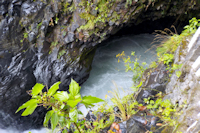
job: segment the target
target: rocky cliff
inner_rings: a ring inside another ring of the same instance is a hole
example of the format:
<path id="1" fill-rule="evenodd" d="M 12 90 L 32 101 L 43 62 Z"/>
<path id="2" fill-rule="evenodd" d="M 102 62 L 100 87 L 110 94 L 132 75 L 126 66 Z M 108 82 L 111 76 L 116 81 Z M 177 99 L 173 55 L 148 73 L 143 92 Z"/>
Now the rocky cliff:
<path id="1" fill-rule="evenodd" d="M 198 17 L 199 8 L 197 0 L 189 1 L 191 0 L 172 0 L 163 1 L 153 0 L 136 0 L 132 1 L 118 0 L 41 0 L 1 0 L 0 3 L 0 102 L 0 111 L 1 127 L 11 126 L 10 123 L 17 123 L 19 128 L 23 122 L 28 122 L 30 126 L 35 125 L 35 126 L 42 125 L 43 117 L 45 113 L 43 109 L 39 108 L 32 116 L 21 118 L 20 113 L 16 115 L 15 112 L 20 105 L 29 99 L 29 96 L 25 93 L 37 82 L 45 84 L 46 86 L 50 86 L 57 81 L 62 81 L 61 88 L 67 90 L 71 77 L 82 84 L 88 77 L 96 45 L 118 31 L 120 29 L 128 24 L 134 24 L 136 25 L 146 20 L 155 20 L 169 16 L 173 16 L 179 20 L 183 21 L 194 16 Z M 28 126 L 24 128 L 30 128 Z"/>
<path id="2" fill-rule="evenodd" d="M 171 101 L 174 105 L 179 105 L 176 107 L 181 107 L 181 114 L 179 118 L 177 118 L 180 124 L 179 125 L 177 130 L 182 132 L 185 133 L 196 133 L 200 131 L 200 120 L 199 122 L 200 116 L 199 112 L 200 108 L 200 94 L 199 90 L 200 84 L 199 80 L 200 74 L 200 59 L 199 55 L 200 45 L 200 27 L 193 36 L 193 37 L 182 42 L 176 51 L 174 63 L 178 64 L 182 64 L 181 70 L 180 68 L 181 74 L 178 78 L 174 72 L 171 77 L 169 82 L 166 87 L 166 95 L 163 99 L 170 99 Z"/>

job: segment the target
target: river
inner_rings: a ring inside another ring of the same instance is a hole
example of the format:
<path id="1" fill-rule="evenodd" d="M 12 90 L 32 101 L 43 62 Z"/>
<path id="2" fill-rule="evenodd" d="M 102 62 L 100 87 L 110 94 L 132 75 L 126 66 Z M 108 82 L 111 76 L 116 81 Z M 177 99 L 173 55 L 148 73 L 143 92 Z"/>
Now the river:
<path id="1" fill-rule="evenodd" d="M 102 44 L 102 46 L 97 49 L 92 65 L 92 69 L 90 73 L 89 79 L 83 84 L 81 90 L 81 94 L 82 96 L 89 95 L 95 96 L 104 99 L 109 101 L 109 99 L 112 95 L 107 91 L 111 91 L 116 88 L 113 83 L 114 82 L 119 88 L 123 88 L 124 92 L 120 89 L 119 89 L 121 96 L 122 96 L 130 92 L 131 94 L 131 86 L 133 86 L 133 82 L 132 79 L 133 73 L 131 72 L 125 72 L 125 67 L 123 61 L 119 62 L 117 57 L 116 59 L 116 55 L 121 52 L 124 51 L 126 55 L 131 55 L 131 51 L 135 51 L 135 57 L 139 58 L 139 63 L 146 62 L 147 66 L 153 61 L 156 59 L 156 55 L 155 48 L 156 47 L 152 48 L 152 44 L 154 37 L 154 35 L 148 34 L 142 34 L 140 35 L 128 35 L 120 37 L 113 37 L 107 41 Z M 0 133 L 23 133 L 19 131 L 17 131 L 11 127 L 8 129 L 0 129 Z M 24 133 L 44 133 L 48 132 L 47 129 L 43 128 L 44 129 L 37 130 L 31 129 L 23 132 Z M 81 110 L 86 114 L 86 110 L 82 106 Z M 106 95 L 108 95 L 107 99 L 106 99 Z M 131 58 L 134 59 L 134 57 Z M 111 102 L 108 103 L 111 104 Z"/>

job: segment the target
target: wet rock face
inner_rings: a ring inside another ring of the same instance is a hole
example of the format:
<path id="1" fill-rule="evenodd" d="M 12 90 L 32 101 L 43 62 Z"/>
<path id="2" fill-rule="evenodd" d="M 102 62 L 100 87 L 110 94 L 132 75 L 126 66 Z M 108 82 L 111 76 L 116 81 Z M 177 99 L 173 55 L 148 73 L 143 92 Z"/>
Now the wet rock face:
<path id="1" fill-rule="evenodd" d="M 148 98 L 149 97 L 154 96 L 158 93 L 160 92 L 165 93 L 166 86 L 168 82 L 169 77 L 168 72 L 166 69 L 166 66 L 164 64 L 160 64 L 157 68 L 153 69 L 148 69 L 143 73 L 143 77 L 142 77 L 145 81 L 142 86 L 142 90 L 140 92 L 137 97 L 137 101 L 140 103 L 144 104 L 144 98 Z"/>
<path id="2" fill-rule="evenodd" d="M 28 128 L 34 125 L 42 125 L 43 117 L 45 113 L 45 110 L 41 108 L 32 115 L 27 117 L 20 117 L 21 112 L 15 114 L 16 109 L 30 98 L 26 93 L 37 82 L 42 83 L 49 87 L 57 81 L 61 81 L 60 89 L 67 90 L 71 77 L 81 84 L 86 80 L 89 74 L 94 53 L 95 46 L 100 42 L 108 38 L 110 34 L 114 34 L 122 27 L 130 22 L 136 24 L 138 24 L 145 20 L 148 20 L 150 15 L 152 20 L 155 20 L 165 16 L 176 16 L 181 14 L 185 14 L 186 9 L 191 16 L 196 12 L 190 8 L 186 8 L 192 4 L 185 4 L 185 8 L 182 10 L 182 4 L 173 2 L 172 3 L 164 2 L 147 3 L 146 1 L 138 2 L 134 2 L 127 8 L 125 8 L 126 0 L 123 0 L 119 2 L 103 3 L 100 1 L 96 1 L 88 7 L 79 0 L 25 0 L 1 0 L 0 3 L 0 102 L 0 112 L 8 117 L 4 119 L 4 118 L 0 116 L 1 127 L 6 127 L 8 122 L 17 124 L 19 129 Z M 86 17 L 92 14 L 93 21 L 91 21 Z M 105 9 L 99 9 L 101 4 L 105 7 L 110 7 Z M 19 127 L 24 123 L 28 123 L 26 127 Z M 193 9 L 199 9 L 197 5 Z M 175 10 L 173 5 L 177 5 Z M 162 11 L 166 11 L 163 15 Z M 167 6 L 171 4 L 171 7 Z"/>
<path id="3" fill-rule="evenodd" d="M 71 77 L 80 83 L 82 83 L 87 79 L 85 79 L 88 75 L 87 68 L 84 68 L 74 62 L 75 67 L 71 67 L 64 61 L 57 60 L 57 57 L 54 58 L 52 53 L 52 57 L 46 57 L 42 54 L 34 54 L 37 53 L 35 48 L 27 50 L 24 54 L 23 52 L 16 55 L 8 52 L 1 52 L 0 68 L 0 104 L 1 108 L 0 111 L 12 118 L 12 119 L 3 118 L 0 122 L 2 127 L 11 126 L 5 123 L 15 123 L 12 125 L 19 125 L 15 128 L 24 129 L 40 126 L 42 125 L 44 116 L 47 110 L 42 108 L 36 110 L 31 116 L 25 117 L 20 117 L 21 112 L 15 114 L 15 112 L 19 106 L 20 106 L 25 102 L 30 99 L 29 95 L 26 92 L 34 86 L 36 82 L 42 83 L 49 86 L 57 81 L 61 81 L 62 83 L 60 86 L 61 89 L 66 90 L 68 89 L 68 85 L 70 82 Z M 29 123 L 25 128 L 23 123 Z"/>
<path id="4" fill-rule="evenodd" d="M 126 122 L 126 128 L 127 128 L 125 133 L 146 133 L 146 132 L 151 130 L 153 129 L 159 129 L 156 131 L 154 132 L 157 133 L 161 132 L 161 129 L 160 131 L 158 126 L 157 128 L 156 123 L 160 121 L 159 120 L 157 117 L 151 116 L 141 117 L 143 116 L 133 116 L 127 121 Z"/>
<path id="5" fill-rule="evenodd" d="M 169 82 L 166 87 L 166 94 L 164 98 L 165 99 L 170 99 L 173 104 L 177 104 L 181 109 L 181 114 L 177 119 L 179 123 L 179 125 L 177 131 L 185 133 L 187 132 L 190 133 L 196 133 L 200 131 L 200 127 L 199 123 L 200 115 L 199 111 L 200 109 L 200 89 L 199 91 L 200 85 L 199 77 L 200 76 L 196 75 L 197 70 L 193 67 L 196 61 L 198 55 L 199 57 L 199 52 L 197 52 L 199 49 L 199 44 L 200 36 L 197 36 L 197 41 L 195 41 L 193 47 L 192 46 L 189 52 L 188 50 L 190 41 L 184 43 L 184 41 L 180 44 L 175 53 L 175 59 L 174 63 L 178 64 L 182 64 L 182 67 L 178 70 L 176 71 L 181 71 L 182 73 L 180 77 L 177 77 L 175 73 L 173 73 L 171 77 Z"/>

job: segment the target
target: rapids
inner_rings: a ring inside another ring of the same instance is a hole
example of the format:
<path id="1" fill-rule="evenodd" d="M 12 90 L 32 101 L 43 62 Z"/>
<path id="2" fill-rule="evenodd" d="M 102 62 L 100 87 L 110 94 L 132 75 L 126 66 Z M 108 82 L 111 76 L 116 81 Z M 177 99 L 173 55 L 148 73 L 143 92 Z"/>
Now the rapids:
<path id="1" fill-rule="evenodd" d="M 139 35 L 128 35 L 120 37 L 114 37 L 103 43 L 97 50 L 95 56 L 93 60 L 92 67 L 89 78 L 88 79 L 82 86 L 81 90 L 81 94 L 82 96 L 89 95 L 95 96 L 100 98 L 105 99 L 105 96 L 108 95 L 107 99 L 109 102 L 109 99 L 112 95 L 107 92 L 115 88 L 113 81 L 119 88 L 120 94 L 122 96 L 126 94 L 131 91 L 131 87 L 133 84 L 132 78 L 133 74 L 132 72 L 125 72 L 125 67 L 123 61 L 119 62 L 118 63 L 118 58 L 115 58 L 117 54 L 122 52 L 123 51 L 125 52 L 126 56 L 131 54 L 131 51 L 135 51 L 135 57 L 139 58 L 139 63 L 146 62 L 148 67 L 152 60 L 153 62 L 156 58 L 155 46 L 154 48 L 152 48 L 152 44 L 154 37 L 154 35 L 147 34 L 143 34 Z M 0 129 L 0 133 L 29 133 L 29 131 L 32 133 L 46 133 L 49 131 L 48 130 L 44 128 L 39 130 L 32 129 L 21 132 L 16 130 L 12 128 L 13 122 L 10 129 Z M 86 108 L 85 110 L 83 106 L 79 109 L 82 110 L 85 115 L 86 113 Z M 124 92 L 120 89 L 121 88 L 123 88 Z M 134 57 L 130 58 L 134 59 Z M 108 103 L 111 104 L 111 102 Z"/>

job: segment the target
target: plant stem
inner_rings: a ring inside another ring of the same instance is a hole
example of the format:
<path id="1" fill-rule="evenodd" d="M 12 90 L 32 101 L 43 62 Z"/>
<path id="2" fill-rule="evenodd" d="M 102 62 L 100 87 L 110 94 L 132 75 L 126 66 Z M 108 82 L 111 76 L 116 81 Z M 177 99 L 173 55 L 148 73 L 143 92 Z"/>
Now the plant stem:
<path id="1" fill-rule="evenodd" d="M 75 122 L 74 123 L 74 124 L 78 130 L 80 132 L 78 133 L 82 133 L 81 132 L 79 128 Z"/>

